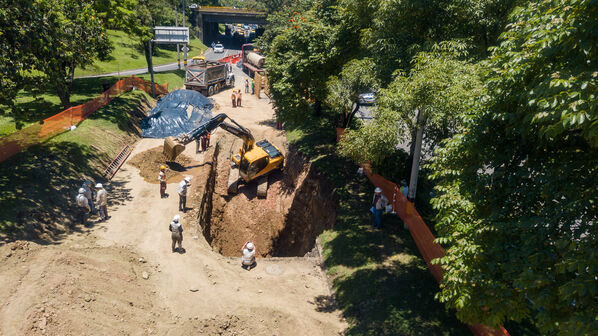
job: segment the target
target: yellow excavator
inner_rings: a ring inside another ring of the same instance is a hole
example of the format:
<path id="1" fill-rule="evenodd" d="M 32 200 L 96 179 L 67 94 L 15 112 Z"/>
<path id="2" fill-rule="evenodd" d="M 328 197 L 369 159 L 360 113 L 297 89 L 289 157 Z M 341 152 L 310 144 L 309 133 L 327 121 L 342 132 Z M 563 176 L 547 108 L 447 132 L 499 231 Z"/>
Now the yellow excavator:
<path id="1" fill-rule="evenodd" d="M 257 197 L 265 197 L 267 193 L 268 175 L 274 171 L 282 169 L 284 164 L 284 156 L 278 148 L 267 140 L 263 140 L 256 142 L 251 132 L 227 116 L 226 114 L 222 113 L 211 119 L 206 123 L 189 132 L 177 137 L 169 137 L 165 139 L 163 153 L 167 160 L 174 161 L 178 155 L 184 151 L 186 145 L 195 140 L 219 127 L 240 138 L 244 142 L 238 153 L 231 158 L 231 170 L 229 175 L 228 188 L 228 194 L 237 194 L 239 183 L 247 183 L 258 180 Z M 228 118 L 234 125 L 224 122 Z"/>

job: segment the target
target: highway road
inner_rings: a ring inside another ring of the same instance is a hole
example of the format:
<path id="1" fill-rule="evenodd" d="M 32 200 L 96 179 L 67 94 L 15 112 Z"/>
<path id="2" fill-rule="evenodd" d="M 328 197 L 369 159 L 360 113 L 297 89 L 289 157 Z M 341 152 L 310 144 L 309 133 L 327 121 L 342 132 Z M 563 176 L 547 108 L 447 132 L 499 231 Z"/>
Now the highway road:
<path id="1" fill-rule="evenodd" d="M 121 76 L 123 77 L 148 73 L 148 67 L 143 68 L 135 69 L 103 74 L 77 77 L 75 78 L 89 78 Z M 214 61 L 239 52 L 239 50 L 231 49 L 225 49 L 224 53 L 214 53 L 209 47 L 204 54 L 207 60 Z M 162 72 L 176 70 L 178 69 L 178 62 L 168 64 L 153 66 L 154 72 Z M 181 59 L 181 69 L 184 65 L 183 59 Z M 181 53 L 181 58 L 183 57 L 183 53 Z M 188 62 L 191 61 L 189 57 Z"/>

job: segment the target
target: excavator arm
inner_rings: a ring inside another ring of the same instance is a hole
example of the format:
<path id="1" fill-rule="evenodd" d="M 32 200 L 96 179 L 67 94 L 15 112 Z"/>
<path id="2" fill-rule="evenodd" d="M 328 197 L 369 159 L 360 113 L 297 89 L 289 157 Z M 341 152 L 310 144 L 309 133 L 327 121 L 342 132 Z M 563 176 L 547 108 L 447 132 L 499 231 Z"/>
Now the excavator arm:
<path id="1" fill-rule="evenodd" d="M 223 113 L 211 119 L 206 123 L 196 128 L 190 132 L 184 134 L 177 138 L 173 137 L 169 137 L 165 139 L 163 153 L 167 160 L 174 161 L 178 155 L 184 151 L 186 145 L 220 126 L 221 128 L 242 139 L 244 143 L 244 150 L 249 150 L 252 148 L 255 141 L 250 131 L 236 122 Z M 235 126 L 223 122 L 228 118 Z"/>

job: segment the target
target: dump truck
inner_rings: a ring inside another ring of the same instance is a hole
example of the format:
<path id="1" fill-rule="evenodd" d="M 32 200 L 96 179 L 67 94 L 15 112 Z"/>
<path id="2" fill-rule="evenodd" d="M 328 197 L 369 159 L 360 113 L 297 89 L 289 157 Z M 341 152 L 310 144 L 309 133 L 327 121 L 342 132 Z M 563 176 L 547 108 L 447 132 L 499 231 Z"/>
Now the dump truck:
<path id="1" fill-rule="evenodd" d="M 253 76 L 255 72 L 260 73 L 264 72 L 265 56 L 261 55 L 258 51 L 258 49 L 251 44 L 243 44 L 242 47 L 242 60 L 243 70 L 249 71 L 247 72 Z"/>
<path id="2" fill-rule="evenodd" d="M 164 140 L 164 156 L 170 161 L 174 161 L 178 155 L 184 151 L 186 145 L 195 140 L 219 127 L 236 136 L 242 140 L 243 144 L 236 155 L 232 155 L 227 192 L 230 194 L 236 194 L 240 184 L 254 181 L 258 181 L 257 193 L 258 197 L 267 197 L 268 177 L 272 172 L 283 169 L 285 157 L 279 148 L 266 139 L 256 142 L 250 131 L 236 122 L 225 114 L 221 113 L 204 124 L 196 128 L 190 132 L 177 137 L 169 137 Z M 226 123 L 226 119 L 230 120 L 232 124 Z"/>
<path id="3" fill-rule="evenodd" d="M 219 92 L 221 89 L 226 88 L 233 87 L 235 82 L 235 78 L 233 73 L 231 64 L 215 61 L 209 61 L 198 59 L 199 60 L 194 60 L 193 64 L 189 65 L 187 68 L 185 80 L 185 88 L 189 90 L 194 90 L 198 91 L 207 97 Z"/>

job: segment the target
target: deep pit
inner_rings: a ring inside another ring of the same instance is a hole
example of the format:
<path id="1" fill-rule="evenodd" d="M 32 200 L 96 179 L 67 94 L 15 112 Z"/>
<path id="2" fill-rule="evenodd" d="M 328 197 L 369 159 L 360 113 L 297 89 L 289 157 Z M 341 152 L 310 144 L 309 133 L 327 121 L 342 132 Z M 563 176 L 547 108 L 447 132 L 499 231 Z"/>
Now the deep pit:
<path id="1" fill-rule="evenodd" d="M 166 162 L 162 154 L 162 146 L 156 147 L 136 155 L 129 163 L 141 170 L 140 174 L 148 183 L 157 183 L 158 165 L 166 163 L 170 169 L 167 173 L 169 183 L 177 182 L 183 179 L 184 174 L 193 176 L 191 196 L 187 203 L 193 207 L 186 215 L 188 223 L 195 221 L 206 240 L 214 250 L 225 256 L 239 257 L 242 246 L 247 241 L 255 242 L 257 254 L 263 257 L 278 257 L 311 256 L 316 254 L 315 241 L 319 234 L 335 225 L 337 200 L 331 184 L 304 158 L 292 151 L 285 157 L 285 166 L 282 172 L 276 172 L 270 175 L 267 197 L 263 199 L 257 197 L 257 186 L 255 182 L 241 185 L 237 195 L 228 195 L 226 191 L 230 166 L 230 156 L 242 145 L 239 140 L 231 136 L 223 136 L 204 153 L 202 165 L 188 156 L 180 155 L 175 162 Z"/>
<path id="2" fill-rule="evenodd" d="M 285 160 L 285 167 L 282 172 L 277 172 L 270 175 L 267 197 L 263 199 L 257 197 L 257 186 L 255 182 L 240 186 L 238 195 L 228 195 L 226 191 L 230 166 L 229 162 L 232 152 L 240 146 L 240 142 L 230 137 L 222 137 L 211 154 L 212 163 L 201 194 L 196 198 L 199 203 L 194 206 L 199 209 L 197 217 L 203 235 L 214 250 L 225 256 L 238 257 L 241 249 L 246 241 L 253 241 L 258 254 L 263 257 L 284 257 L 314 255 L 316 237 L 323 231 L 332 227 L 335 223 L 337 201 L 331 184 L 311 166 L 308 161 L 291 151 Z"/>

